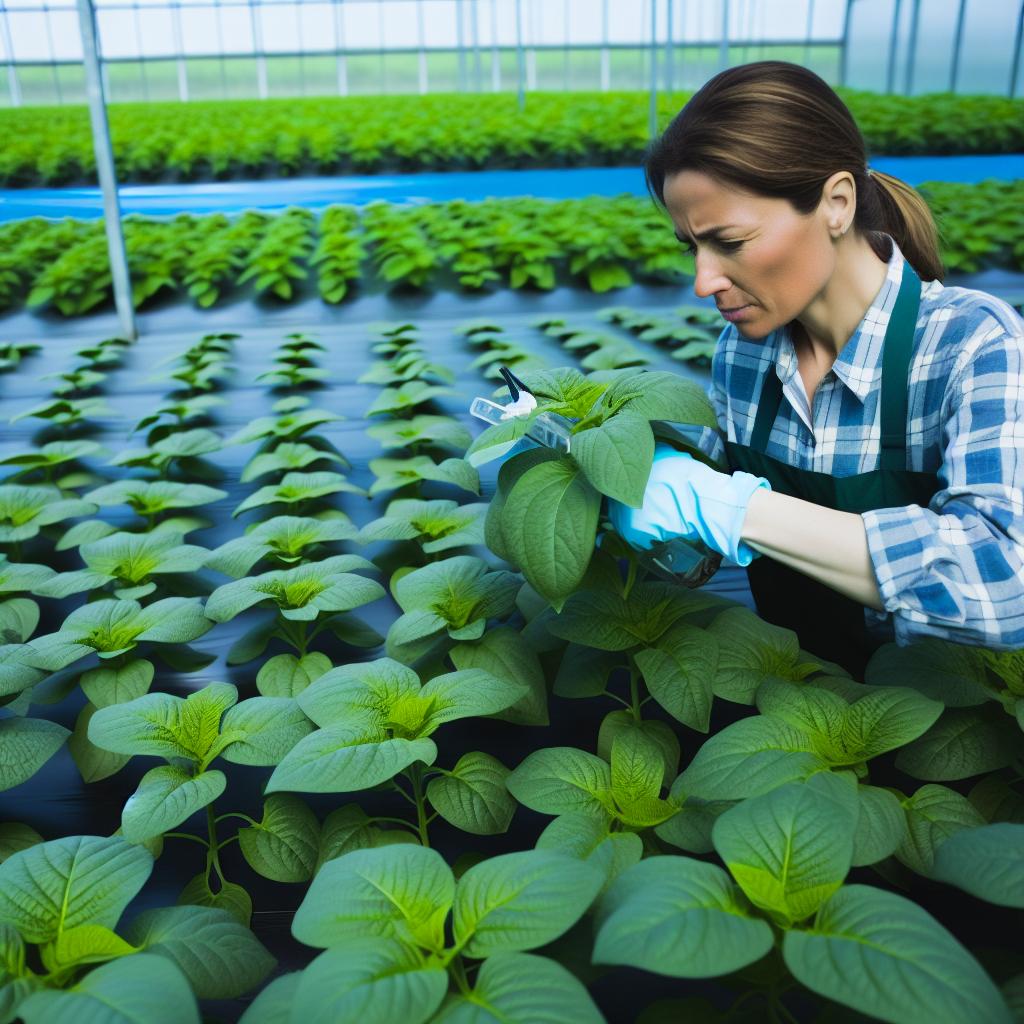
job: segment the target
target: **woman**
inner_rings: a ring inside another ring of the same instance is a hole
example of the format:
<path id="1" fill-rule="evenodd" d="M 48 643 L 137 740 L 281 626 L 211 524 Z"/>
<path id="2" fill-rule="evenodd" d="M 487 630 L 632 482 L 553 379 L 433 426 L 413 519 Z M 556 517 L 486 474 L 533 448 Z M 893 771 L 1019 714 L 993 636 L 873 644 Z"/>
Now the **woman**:
<path id="1" fill-rule="evenodd" d="M 863 137 L 845 105 L 821 77 L 796 64 L 765 60 L 720 72 L 698 91 L 649 149 L 644 166 L 648 187 L 670 216 L 681 241 L 696 255 L 696 294 L 713 297 L 728 321 L 713 358 L 711 396 L 718 411 L 731 477 L 659 443 L 642 508 L 608 503 L 614 527 L 636 548 L 674 536 L 698 538 L 747 569 L 752 593 L 761 617 L 797 632 L 803 647 L 861 676 L 870 654 L 886 640 L 904 645 L 929 636 L 992 649 L 1024 649 L 1024 323 L 1007 303 L 980 290 L 945 287 L 934 222 L 921 196 L 897 178 L 867 170 Z"/>

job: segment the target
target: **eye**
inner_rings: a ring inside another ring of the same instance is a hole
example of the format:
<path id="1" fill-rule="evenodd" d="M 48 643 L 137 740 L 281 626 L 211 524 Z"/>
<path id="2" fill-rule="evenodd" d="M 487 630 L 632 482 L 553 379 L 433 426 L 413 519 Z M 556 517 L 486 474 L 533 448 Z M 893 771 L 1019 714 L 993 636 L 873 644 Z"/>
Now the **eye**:
<path id="1" fill-rule="evenodd" d="M 737 251 L 744 243 L 741 241 L 731 241 L 718 240 L 715 244 L 729 252 Z M 685 252 L 690 255 L 696 256 L 696 249 L 690 242 L 683 242 L 682 245 Z"/>

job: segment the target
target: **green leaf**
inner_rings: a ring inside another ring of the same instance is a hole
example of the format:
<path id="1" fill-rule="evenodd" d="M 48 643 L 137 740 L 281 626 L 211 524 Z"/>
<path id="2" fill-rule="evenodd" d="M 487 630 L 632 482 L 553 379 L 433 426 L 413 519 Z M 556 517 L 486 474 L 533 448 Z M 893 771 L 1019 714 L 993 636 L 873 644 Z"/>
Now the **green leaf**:
<path id="1" fill-rule="evenodd" d="M 108 928 L 92 924 L 84 924 L 62 931 L 53 942 L 40 946 L 40 957 L 47 971 L 55 973 L 83 964 L 103 962 L 137 952 L 136 948 Z"/>
<path id="2" fill-rule="evenodd" d="M 614 881 L 596 907 L 594 962 L 632 966 L 672 977 L 697 978 L 729 974 L 761 959 L 775 944 L 768 922 L 751 917 L 739 889 L 720 867 L 688 858 L 668 855 L 648 858 L 627 869 Z"/>
<path id="3" fill-rule="evenodd" d="M 936 852 L 932 877 L 956 886 L 987 902 L 1024 909 L 1024 825 L 1004 822 L 963 829 L 941 843 Z"/>
<path id="4" fill-rule="evenodd" d="M 353 726 L 360 722 L 375 728 L 382 728 L 391 717 L 392 709 L 401 701 L 419 696 L 421 688 L 418 676 L 413 670 L 391 658 L 379 658 L 369 662 L 355 662 L 333 668 L 321 676 L 299 696 L 298 703 L 305 714 L 320 727 L 339 726 Z"/>
<path id="5" fill-rule="evenodd" d="M 300 658 L 290 654 L 281 654 L 270 658 L 262 665 L 257 675 L 256 684 L 261 694 L 266 697 L 295 697 L 332 668 L 331 662 L 323 653 L 312 652 Z"/>
<path id="6" fill-rule="evenodd" d="M 868 785 L 860 785 L 857 789 L 859 808 L 859 818 L 854 838 L 853 867 L 876 863 L 893 854 L 907 836 L 906 818 L 899 798 L 888 790 Z"/>
<path id="7" fill-rule="evenodd" d="M 444 723 L 471 716 L 483 716 L 502 711 L 514 704 L 527 693 L 526 687 L 514 680 L 497 677 L 482 669 L 470 668 L 436 676 L 425 684 L 420 693 L 421 698 L 431 702 L 429 715 L 425 724 L 425 731 L 432 731 Z"/>
<path id="8" fill-rule="evenodd" d="M 11 855 L 0 866 L 0 920 L 13 924 L 28 942 L 40 943 L 52 940 L 63 930 L 86 924 L 98 924 L 113 930 L 124 909 L 142 887 L 152 871 L 153 859 L 148 851 L 119 837 L 74 836 L 35 845 Z"/>
<path id="9" fill-rule="evenodd" d="M 152 663 L 144 659 L 135 659 L 120 667 L 92 669 L 82 674 L 79 681 L 81 688 L 92 704 L 99 708 L 130 701 L 147 693 L 152 682 L 155 670 Z"/>
<path id="10" fill-rule="evenodd" d="M 984 818 L 968 799 L 955 791 L 937 784 L 923 785 L 910 797 L 902 801 L 906 817 L 906 833 L 895 854 L 899 861 L 919 874 L 926 876 L 930 875 L 937 849 L 955 833 L 963 829 L 987 824 Z"/>
<path id="11" fill-rule="evenodd" d="M 447 652 L 457 670 L 475 669 L 483 670 L 496 677 L 525 688 L 525 693 L 510 706 L 493 714 L 495 718 L 523 725 L 545 725 L 549 724 L 546 680 L 537 654 L 519 631 L 512 627 L 501 626 L 489 629 L 477 642 L 461 644 Z"/>
<path id="12" fill-rule="evenodd" d="M 130 761 L 130 755 L 119 755 L 99 748 L 88 739 L 88 725 L 97 710 L 91 703 L 87 703 L 80 712 L 71 736 L 68 741 L 68 748 L 83 780 L 87 782 L 99 781 L 116 773 Z"/>
<path id="13" fill-rule="evenodd" d="M 769 716 L 752 716 L 729 725 L 706 740 L 680 778 L 679 785 L 686 795 L 692 794 L 707 800 L 741 799 L 762 794 L 786 782 L 802 780 L 828 766 L 823 758 L 815 752 L 813 742 L 805 732 L 779 719 Z"/>
<path id="14" fill-rule="evenodd" d="M 221 716 L 237 701 L 237 690 L 232 684 L 212 683 L 202 690 L 194 692 L 184 699 L 165 693 L 150 693 L 131 701 L 98 710 L 89 723 L 89 739 L 99 747 L 116 753 L 158 756 L 170 759 L 184 757 L 199 763 L 205 759 L 219 738 Z"/>
<path id="15" fill-rule="evenodd" d="M 519 951 L 531 949 L 553 941 L 566 931 L 585 913 L 604 881 L 604 872 L 588 863 L 553 851 L 531 850 L 495 856 L 472 867 L 461 877 L 456 888 L 454 907 L 454 939 L 468 957 L 484 958 L 498 951 Z"/>
<path id="16" fill-rule="evenodd" d="M 631 710 L 621 709 L 607 714 L 602 721 L 599 732 L 597 750 L 598 756 L 610 762 L 614 743 L 624 733 L 639 732 L 643 738 L 653 744 L 661 759 L 663 774 L 658 786 L 669 785 L 677 776 L 680 753 L 679 740 L 672 728 L 665 722 L 658 720 L 635 720 Z"/>
<path id="17" fill-rule="evenodd" d="M 718 667 L 714 682 L 715 696 L 737 703 L 752 704 L 759 687 L 767 678 L 801 681 L 808 670 L 801 667 L 799 641 L 796 633 L 766 622 L 747 608 L 737 607 L 719 613 L 707 628 L 718 643 L 719 652 Z"/>
<path id="18" fill-rule="evenodd" d="M 498 759 L 486 753 L 472 752 L 462 756 L 451 771 L 431 780 L 427 787 L 426 796 L 436 811 L 449 823 L 466 832 L 478 835 L 492 835 L 506 832 L 513 816 L 516 806 L 505 785 L 509 771 Z"/>
<path id="19" fill-rule="evenodd" d="M 258 993 L 239 1019 L 239 1024 L 288 1024 L 297 988 L 302 976 L 301 971 L 292 971 L 276 977 Z"/>
<path id="20" fill-rule="evenodd" d="M 554 818 L 537 838 L 536 849 L 557 851 L 587 861 L 604 873 L 603 891 L 620 873 L 640 860 L 643 852 L 643 840 L 635 832 L 627 831 L 609 832 L 609 821 L 583 812 L 573 812 Z"/>
<path id="21" fill-rule="evenodd" d="M 346 792 L 366 789 L 391 779 L 400 771 L 417 761 L 430 765 L 437 757 L 437 747 L 431 739 L 388 738 L 386 731 L 365 726 L 332 726 L 311 733 L 296 744 L 273 772 L 266 786 L 266 793 L 288 790 L 303 792 Z"/>
<path id="22" fill-rule="evenodd" d="M 677 623 L 659 639 L 656 646 L 638 651 L 634 657 L 649 691 L 656 701 L 676 720 L 689 727 L 705 733 L 709 731 L 714 682 L 718 660 L 718 646 L 705 630 L 685 623 Z"/>
<path id="23" fill-rule="evenodd" d="M 326 862 L 314 878 L 293 920 L 292 933 L 303 944 L 324 948 L 351 940 L 364 941 L 368 936 L 393 938 L 439 951 L 445 947 L 444 923 L 455 897 L 455 881 L 451 870 L 437 851 L 412 844 L 401 843 L 376 849 L 356 850 Z"/>
<path id="24" fill-rule="evenodd" d="M 8 718 L 0 720 L 0 791 L 12 788 L 30 779 L 60 748 L 71 734 L 65 727 L 43 719 Z"/>
<path id="25" fill-rule="evenodd" d="M 321 829 L 319 850 L 315 873 L 319 873 L 324 863 L 353 850 L 382 847 L 399 842 L 418 842 L 411 832 L 398 828 L 387 830 L 376 827 L 356 804 L 348 804 L 334 810 L 326 818 Z"/>
<path id="26" fill-rule="evenodd" d="M 602 493 L 631 507 L 638 508 L 643 504 L 644 493 L 651 470 L 655 444 L 650 425 L 643 416 L 630 412 L 622 412 L 598 426 L 573 434 L 570 440 L 570 452 L 586 476 L 589 483 Z"/>
<path id="27" fill-rule="evenodd" d="M 302 974 L 294 992 L 290 1019 L 326 1023 L 334 1021 L 359 1021 L 363 1024 L 393 1024 L 396 1020 L 408 1024 L 423 1024 L 432 1018 L 448 988 L 448 973 L 438 965 L 426 962 L 419 952 L 395 940 L 377 940 L 358 947 L 326 951 L 315 958 Z"/>
<path id="28" fill-rule="evenodd" d="M 259 825 L 240 829 L 238 833 L 240 848 L 250 866 L 260 875 L 278 882 L 308 882 L 313 876 L 319 852 L 320 826 L 316 816 L 301 799 L 285 794 L 272 794 L 265 799 L 263 817 Z"/>
<path id="29" fill-rule="evenodd" d="M 811 916 L 842 883 L 850 869 L 859 810 L 854 777 L 819 773 L 804 783 L 790 783 L 762 795 L 741 801 L 718 818 L 711 833 L 718 854 L 752 903 L 770 914 L 784 929 Z"/>
<path id="30" fill-rule="evenodd" d="M 122 815 L 122 827 L 125 838 L 134 843 L 141 843 L 176 827 L 221 795 L 226 787 L 227 779 L 221 771 L 206 771 L 194 776 L 180 767 L 166 765 L 152 769 L 143 776 L 138 788 L 125 805 Z"/>
<path id="31" fill-rule="evenodd" d="M 83 1021 L 116 1021 L 120 1024 L 199 1024 L 200 1018 L 195 998 L 184 976 L 171 962 L 155 955 L 137 954 L 104 964 L 88 973 L 71 990 L 43 989 L 32 993 L 18 1008 L 19 1017 L 27 1024 L 79 1024 Z"/>
<path id="32" fill-rule="evenodd" d="M 564 967 L 545 957 L 522 953 L 497 953 L 482 964 L 470 995 L 453 994 L 441 1010 L 432 1020 L 432 1024 L 536 1024 L 541 1021 L 571 1021 L 575 1024 L 604 1024 L 605 1019 L 595 1005 L 583 984 Z"/>
<path id="33" fill-rule="evenodd" d="M 150 954 L 159 954 L 174 963 L 187 978 L 196 995 L 202 999 L 231 999 L 243 995 L 264 980 L 277 962 L 251 931 L 225 910 L 187 905 L 146 910 L 135 918 L 124 933 L 130 941 Z"/>
<path id="34" fill-rule="evenodd" d="M 969 952 L 931 916 L 912 901 L 892 893 L 862 885 L 847 885 L 838 890 L 819 911 L 809 931 L 787 931 L 783 943 L 784 961 L 797 980 L 815 992 L 864 1013 L 888 1021 L 937 1020 L 954 1024 L 982 1021 L 1010 1024 L 1012 1019 L 998 990 Z"/>
<path id="35" fill-rule="evenodd" d="M 229 709 L 223 718 L 222 731 L 225 738 L 229 735 L 238 737 L 220 749 L 220 756 L 231 763 L 264 766 L 277 765 L 298 741 L 313 731 L 313 726 L 294 699 L 283 697 L 255 697 L 244 701 Z"/>
<path id="36" fill-rule="evenodd" d="M 864 681 L 874 686 L 910 687 L 948 707 L 965 707 L 983 704 L 989 699 L 984 686 L 986 678 L 985 659 L 980 649 L 936 638 L 926 638 L 904 647 L 893 644 L 883 645 L 872 658 Z"/>
<path id="37" fill-rule="evenodd" d="M 43 841 L 43 837 L 27 824 L 12 822 L 0 823 L 0 863 L 6 860 L 16 852 L 26 849 Z"/>
<path id="38" fill-rule="evenodd" d="M 507 788 L 519 803 L 541 813 L 558 814 L 581 811 L 603 818 L 607 817 L 611 786 L 611 772 L 608 763 L 593 754 L 570 747 L 557 747 L 538 750 L 528 755 L 506 779 Z"/>
<path id="39" fill-rule="evenodd" d="M 245 927 L 249 928 L 252 912 L 252 900 L 248 892 L 239 884 L 224 881 L 216 894 L 210 888 L 205 870 L 189 880 L 176 901 L 180 905 L 193 905 L 224 910 Z"/>
<path id="40" fill-rule="evenodd" d="M 914 778 L 929 781 L 943 781 L 958 780 L 998 770 L 1012 763 L 1020 747 L 1020 731 L 998 706 L 993 704 L 982 707 L 946 710 L 929 730 L 899 751 L 895 763 L 897 768 Z"/>
<path id="41" fill-rule="evenodd" d="M 530 584 L 558 610 L 583 578 L 593 554 L 601 502 L 599 492 L 587 481 L 571 458 L 565 457 L 544 462 L 526 471 L 508 493 L 502 513 L 502 534 L 513 563 L 519 565 Z"/>

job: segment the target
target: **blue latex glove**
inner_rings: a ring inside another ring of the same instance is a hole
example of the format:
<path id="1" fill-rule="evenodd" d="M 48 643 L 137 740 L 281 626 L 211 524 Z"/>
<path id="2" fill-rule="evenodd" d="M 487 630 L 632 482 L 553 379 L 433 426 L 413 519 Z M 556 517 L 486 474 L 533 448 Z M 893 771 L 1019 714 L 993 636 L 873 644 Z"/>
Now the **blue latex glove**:
<path id="1" fill-rule="evenodd" d="M 688 541 L 698 540 L 740 566 L 745 566 L 761 554 L 739 539 L 750 498 L 758 488 L 772 489 L 768 479 L 738 470 L 731 475 L 717 471 L 664 443 L 657 443 L 642 508 L 632 508 L 614 499 L 608 498 L 608 515 L 616 531 L 632 546 L 642 550 L 650 548 L 654 543 L 680 537 Z"/>

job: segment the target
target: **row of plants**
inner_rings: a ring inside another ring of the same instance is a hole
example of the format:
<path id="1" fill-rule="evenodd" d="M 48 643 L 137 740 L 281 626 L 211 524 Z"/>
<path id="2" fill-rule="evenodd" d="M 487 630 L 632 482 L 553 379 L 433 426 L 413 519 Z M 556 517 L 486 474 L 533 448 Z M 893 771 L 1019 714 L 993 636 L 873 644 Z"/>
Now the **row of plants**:
<path id="1" fill-rule="evenodd" d="M 116 169 L 121 181 L 420 171 L 528 167 L 637 165 L 648 141 L 648 96 L 644 93 L 531 93 L 521 111 L 514 95 L 453 95 L 293 98 L 284 99 L 113 104 L 108 109 Z M 906 97 L 840 88 L 836 90 L 857 120 L 871 153 L 906 154 L 1014 153 L 1024 149 L 1023 101 L 998 96 L 935 94 Z M 8 142 L 0 153 L 0 186 L 78 184 L 97 180 L 86 107 L 57 106 L 0 110 L 0 132 Z M 682 92 L 657 96 L 659 129 L 664 127 L 693 94 Z"/>
<path id="2" fill-rule="evenodd" d="M 0 824 L 0 1020 L 194 1021 L 216 1000 L 256 995 L 243 1021 L 496 1022 L 606 1019 L 593 990 L 626 966 L 682 980 L 660 1019 L 725 1010 L 730 1021 L 784 1020 L 837 1003 L 882 1020 L 1010 1021 L 1024 998 L 1019 966 L 965 946 L 917 898 L 920 881 L 973 896 L 972 915 L 1023 905 L 1024 662 L 1021 655 L 936 642 L 880 649 L 862 681 L 731 600 L 656 579 L 604 521 L 603 497 L 635 502 L 644 489 L 656 438 L 679 442 L 679 426 L 716 426 L 701 384 L 636 364 L 543 368 L 519 360 L 515 369 L 546 411 L 574 419 L 571 456 L 537 448 L 509 453 L 530 423 L 515 419 L 472 436 L 451 408 L 457 374 L 433 356 L 411 323 L 371 331 L 373 364 L 353 382 L 350 355 L 299 332 L 287 336 L 252 385 L 264 389 L 270 411 L 226 435 L 214 429 L 234 383 L 233 335 L 208 335 L 164 366 L 165 399 L 133 424 L 146 446 L 117 451 L 99 475 L 97 447 L 17 452 L 0 487 L 0 627 L 0 790 L 27 784 L 66 744 L 86 786 L 125 773 L 127 797 L 113 836 L 43 836 L 27 822 Z M 20 414 L 49 421 L 57 443 L 88 445 L 106 375 L 131 349 L 114 338 L 77 353 L 83 364 L 61 374 L 53 401 Z M 294 888 L 292 931 L 301 962 L 283 966 L 252 930 L 261 879 Z M 382 448 L 365 491 L 334 441 L 343 414 L 310 400 L 343 384 L 350 414 Z M 150 906 L 124 925 L 120 919 L 163 861 L 166 842 L 197 869 L 173 906 Z M 458 332 L 479 355 L 516 356 L 500 324 L 476 322 Z M 552 318 L 544 322 L 573 358 L 606 351 L 599 340 Z M 230 481 L 217 457 L 237 444 L 258 446 Z M 218 629 L 230 681 L 188 678 L 213 661 Z M 248 524 L 215 548 L 194 540 L 216 522 Z M 82 707 L 72 733 L 46 717 L 66 700 Z M 692 979 L 719 979 L 715 1005 L 694 1005 Z M 387 494 L 386 505 L 360 525 L 348 510 Z M 480 476 L 505 454 L 490 502 Z M 255 809 L 241 795 L 254 769 L 261 779 Z M 483 380 L 496 380 L 494 359 L 478 361 Z M 358 407 L 355 385 L 380 389 Z"/>
<path id="3" fill-rule="evenodd" d="M 201 308 L 211 307 L 252 281 L 252 294 L 286 303 L 313 292 L 329 303 L 340 303 L 355 289 L 417 289 L 454 288 L 469 292 L 505 287 L 547 291 L 564 284 L 601 293 L 642 282 L 679 284 L 695 273 L 693 259 L 676 240 L 667 217 L 646 200 L 624 195 L 557 201 L 528 198 L 451 202 L 405 207 L 375 201 L 362 209 L 335 205 L 319 216 L 297 207 L 275 216 L 251 210 L 238 216 L 181 214 L 167 221 L 128 216 L 123 223 L 135 306 L 186 295 Z M 0 225 L 0 309 L 55 309 L 65 316 L 83 315 L 113 301 L 103 222 L 48 221 L 34 218 Z M 976 185 L 929 183 L 921 188 L 939 223 L 942 258 L 949 272 L 971 272 L 990 266 L 1024 269 L 1024 181 L 992 181 Z"/>

